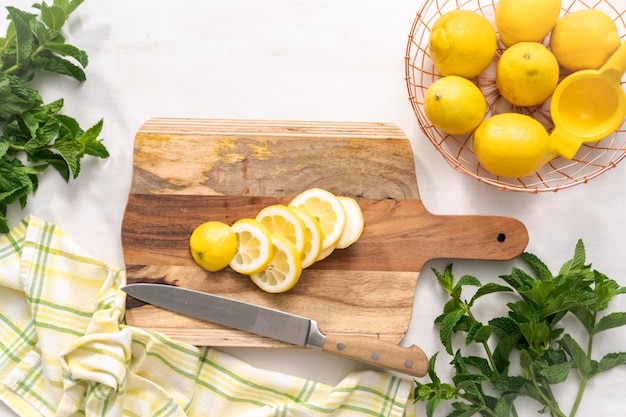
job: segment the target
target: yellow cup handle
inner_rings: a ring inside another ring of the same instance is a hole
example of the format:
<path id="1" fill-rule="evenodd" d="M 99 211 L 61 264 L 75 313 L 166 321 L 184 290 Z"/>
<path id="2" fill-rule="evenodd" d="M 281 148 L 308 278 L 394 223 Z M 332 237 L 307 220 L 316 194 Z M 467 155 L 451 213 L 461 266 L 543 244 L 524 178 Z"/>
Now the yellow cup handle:
<path id="1" fill-rule="evenodd" d="M 567 159 L 571 160 L 582 145 L 581 139 L 568 135 L 560 129 L 556 128 L 550 133 L 550 139 L 552 148 L 561 156 Z"/>

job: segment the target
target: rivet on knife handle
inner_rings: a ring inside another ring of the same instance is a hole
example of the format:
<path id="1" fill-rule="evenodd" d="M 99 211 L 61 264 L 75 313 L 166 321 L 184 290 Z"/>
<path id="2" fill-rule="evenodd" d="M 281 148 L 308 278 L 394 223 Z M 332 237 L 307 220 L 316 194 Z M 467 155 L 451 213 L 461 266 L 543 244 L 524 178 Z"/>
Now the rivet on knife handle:
<path id="1" fill-rule="evenodd" d="M 353 359 L 402 373 L 418 377 L 422 377 L 427 373 L 428 365 L 428 358 L 421 348 L 414 345 L 409 347 L 404 347 L 378 339 L 366 336 L 336 335 L 328 334 L 326 337 L 322 350 L 326 352 Z"/>

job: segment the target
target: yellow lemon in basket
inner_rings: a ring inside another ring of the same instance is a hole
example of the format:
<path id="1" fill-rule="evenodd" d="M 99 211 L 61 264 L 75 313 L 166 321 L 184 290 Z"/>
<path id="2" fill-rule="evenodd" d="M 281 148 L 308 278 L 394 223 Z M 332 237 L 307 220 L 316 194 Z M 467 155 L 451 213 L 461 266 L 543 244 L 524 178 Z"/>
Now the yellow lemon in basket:
<path id="1" fill-rule="evenodd" d="M 216 221 L 210 221 L 201 224 L 193 230 L 189 242 L 192 256 L 198 265 L 207 270 L 213 272 L 220 270 L 227 267 L 238 251 L 238 242 L 236 233 L 230 226 L 222 222 Z"/>
<path id="2" fill-rule="evenodd" d="M 529 116 L 516 113 L 501 113 L 485 120 L 474 132 L 473 149 L 479 163 L 488 171 L 497 176 L 517 178 L 526 176 L 533 173 L 556 156 L 555 150 L 551 147 L 549 134 L 542 124 Z"/>
<path id="3" fill-rule="evenodd" d="M 424 98 L 424 111 L 427 117 L 434 126 L 447 133 L 457 135 L 469 133 L 479 125 L 485 116 L 487 105 L 485 98 L 479 88 L 471 81 L 463 77 L 450 75 L 436 80 L 428 89 Z"/>
<path id="4" fill-rule="evenodd" d="M 543 44 L 536 42 L 519 42 L 506 49 L 498 61 L 496 69 L 496 84 L 501 95 L 512 104 L 520 106 L 533 106 L 541 104 L 551 96 L 557 85 L 559 78 L 559 65 L 555 57 Z"/>
<path id="5" fill-rule="evenodd" d="M 595 9 L 574 11 L 558 21 L 551 34 L 550 47 L 560 64 L 567 69 L 574 71 L 585 69 L 599 69 L 621 44 L 616 23 L 603 11 Z"/>
<path id="6" fill-rule="evenodd" d="M 468 78 L 476 77 L 489 66 L 495 55 L 497 43 L 495 30 L 490 22 L 483 15 L 467 10 L 458 9 L 443 14 L 434 22 L 429 39 L 429 49 L 431 58 L 436 69 L 442 75 L 456 75 Z"/>
<path id="7" fill-rule="evenodd" d="M 558 21 L 561 9 L 561 0 L 499 0 L 495 8 L 495 21 L 499 34 L 501 42 L 508 47 L 519 42 L 541 42 L 550 32 Z"/>

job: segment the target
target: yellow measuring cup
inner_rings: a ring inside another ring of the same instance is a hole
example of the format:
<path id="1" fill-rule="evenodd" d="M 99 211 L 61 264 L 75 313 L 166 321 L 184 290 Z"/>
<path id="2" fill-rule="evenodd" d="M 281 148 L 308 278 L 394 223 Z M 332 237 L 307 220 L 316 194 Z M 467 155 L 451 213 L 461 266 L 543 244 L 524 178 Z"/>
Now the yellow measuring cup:
<path id="1" fill-rule="evenodd" d="M 597 141 L 606 137 L 620 127 L 626 115 L 626 96 L 621 85 L 621 79 L 626 70 L 626 43 L 623 43 L 599 70 L 581 70 L 573 73 L 563 79 L 556 88 L 551 100 L 550 111 L 555 126 L 550 136 L 552 145 L 558 154 L 568 159 L 572 159 L 583 143 Z"/>

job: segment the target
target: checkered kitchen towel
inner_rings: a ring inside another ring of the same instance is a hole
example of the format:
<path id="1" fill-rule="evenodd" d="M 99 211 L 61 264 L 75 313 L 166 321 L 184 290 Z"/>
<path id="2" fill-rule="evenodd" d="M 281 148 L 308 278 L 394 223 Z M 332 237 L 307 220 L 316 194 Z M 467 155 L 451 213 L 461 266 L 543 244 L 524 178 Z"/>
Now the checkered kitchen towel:
<path id="1" fill-rule="evenodd" d="M 213 348 L 200 348 L 170 340 L 162 335 L 123 324 L 125 297 L 120 288 L 125 282 L 125 270 L 111 268 L 91 256 L 54 225 L 31 216 L 18 223 L 8 234 L 0 235 L 0 398 L 21 416 L 220 416 L 279 417 L 286 416 L 412 416 L 412 381 L 381 372 L 368 371 L 351 373 L 336 386 L 255 368 L 244 362 Z"/>

